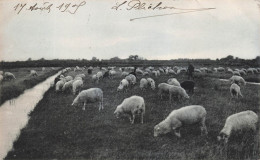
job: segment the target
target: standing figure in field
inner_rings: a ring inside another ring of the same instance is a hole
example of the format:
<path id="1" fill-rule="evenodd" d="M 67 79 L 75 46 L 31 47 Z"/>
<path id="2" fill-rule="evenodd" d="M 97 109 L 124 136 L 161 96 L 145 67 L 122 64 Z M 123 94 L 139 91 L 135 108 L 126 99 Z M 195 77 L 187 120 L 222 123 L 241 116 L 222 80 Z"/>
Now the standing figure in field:
<path id="1" fill-rule="evenodd" d="M 194 78 L 193 74 L 194 70 L 194 66 L 189 62 L 188 70 L 187 71 L 188 75 L 188 79 L 192 78 L 193 80 Z"/>

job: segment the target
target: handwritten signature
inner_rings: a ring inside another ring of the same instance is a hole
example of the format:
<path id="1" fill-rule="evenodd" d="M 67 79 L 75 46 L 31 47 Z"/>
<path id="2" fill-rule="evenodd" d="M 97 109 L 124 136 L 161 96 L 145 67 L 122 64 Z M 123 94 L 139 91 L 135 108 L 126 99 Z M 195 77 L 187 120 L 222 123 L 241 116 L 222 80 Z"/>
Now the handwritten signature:
<path id="1" fill-rule="evenodd" d="M 33 5 L 26 3 L 19 3 L 14 6 L 14 11 L 18 14 L 19 14 L 24 11 L 38 11 L 36 10 L 42 11 L 46 11 L 48 13 L 55 9 L 61 12 L 67 12 L 71 14 L 75 14 L 78 10 L 78 9 L 86 4 L 86 1 L 83 1 L 77 4 L 75 3 L 61 3 L 57 5 L 54 4 L 49 2 L 45 2 L 41 4 L 37 3 L 31 4 Z"/>
<path id="2" fill-rule="evenodd" d="M 152 15 L 152 16 L 139 17 L 130 19 L 130 21 L 136 20 L 137 19 L 141 19 L 154 17 L 171 15 L 176 14 L 182 14 L 186 13 L 204 11 L 213 9 L 217 9 L 215 8 L 180 8 L 173 6 L 167 6 L 162 3 L 164 2 L 151 3 L 147 3 L 143 2 L 140 0 L 131 0 L 129 1 L 125 0 L 125 1 L 118 3 L 118 2 L 110 9 L 116 10 L 120 10 L 124 9 L 129 11 L 132 10 L 174 10 L 177 12 L 165 14 Z"/>

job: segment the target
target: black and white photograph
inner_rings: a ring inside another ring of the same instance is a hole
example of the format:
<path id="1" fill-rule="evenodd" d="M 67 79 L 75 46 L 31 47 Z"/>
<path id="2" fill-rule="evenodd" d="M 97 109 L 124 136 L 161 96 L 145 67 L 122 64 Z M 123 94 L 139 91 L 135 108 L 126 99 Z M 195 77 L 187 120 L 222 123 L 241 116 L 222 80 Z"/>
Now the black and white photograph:
<path id="1" fill-rule="evenodd" d="M 260 40 L 260 0 L 92 0 L 0 0 L 0 160 L 70 159 L 103 160 L 176 160 L 260 160 L 260 155 Z"/>

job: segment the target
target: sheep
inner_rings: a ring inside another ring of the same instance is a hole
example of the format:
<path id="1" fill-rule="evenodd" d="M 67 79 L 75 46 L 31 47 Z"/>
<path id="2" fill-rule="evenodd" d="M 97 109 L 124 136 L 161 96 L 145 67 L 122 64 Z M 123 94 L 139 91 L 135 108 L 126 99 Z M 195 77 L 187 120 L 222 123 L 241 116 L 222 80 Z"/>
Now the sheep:
<path id="1" fill-rule="evenodd" d="M 71 80 L 67 82 L 63 85 L 62 90 L 62 92 L 65 92 L 67 90 L 72 90 L 72 85 L 74 81 L 72 80 Z"/>
<path id="2" fill-rule="evenodd" d="M 74 79 L 73 78 L 72 76 L 67 76 L 63 79 L 67 80 L 65 81 L 68 82 Z"/>
<path id="3" fill-rule="evenodd" d="M 218 138 L 217 136 L 218 141 L 224 140 L 225 143 L 228 143 L 228 141 L 231 135 L 239 131 L 246 130 L 252 130 L 255 132 L 257 127 L 258 117 L 258 115 L 252 111 L 248 110 L 247 111 L 243 111 L 229 116 L 226 120 L 225 124 L 223 128 L 220 132 Z"/>
<path id="4" fill-rule="evenodd" d="M 246 83 L 244 79 L 240 76 L 234 76 L 236 75 L 233 76 L 229 79 L 231 83 L 232 84 L 233 83 L 237 83 L 235 84 L 242 85 L 240 84 L 246 85 Z"/>
<path id="5" fill-rule="evenodd" d="M 100 71 L 99 72 L 98 71 L 96 75 L 97 77 L 98 81 L 103 77 L 103 73 Z"/>
<path id="6" fill-rule="evenodd" d="M 110 78 L 109 71 L 105 71 L 103 75 L 103 78 Z"/>
<path id="7" fill-rule="evenodd" d="M 79 74 L 74 77 L 81 77 L 83 80 L 85 78 L 85 74 Z"/>
<path id="8" fill-rule="evenodd" d="M 3 75 L 4 72 L 2 71 L 0 71 L 0 75 Z"/>
<path id="9" fill-rule="evenodd" d="M 169 98 L 170 102 L 171 100 L 172 95 L 174 95 L 178 97 L 178 99 L 185 98 L 189 99 L 189 96 L 183 88 L 178 86 L 173 86 L 169 88 Z"/>
<path id="10" fill-rule="evenodd" d="M 15 80 L 16 79 L 13 73 L 9 72 L 5 72 L 4 75 L 4 79 L 9 80 Z"/>
<path id="11" fill-rule="evenodd" d="M 156 77 L 158 77 L 158 72 L 156 71 L 152 71 L 152 74 Z"/>
<path id="12" fill-rule="evenodd" d="M 241 76 L 240 72 L 239 71 L 235 71 L 234 70 L 233 75 L 240 76 Z"/>
<path id="13" fill-rule="evenodd" d="M 133 74 L 130 74 L 124 78 L 129 82 L 129 83 L 134 85 L 136 82 L 136 78 Z"/>
<path id="14" fill-rule="evenodd" d="M 144 73 L 143 71 L 143 76 L 149 76 L 149 72 L 145 71 Z"/>
<path id="15" fill-rule="evenodd" d="M 45 71 L 45 67 L 42 67 L 42 71 Z"/>
<path id="16" fill-rule="evenodd" d="M 61 91 L 64 84 L 64 81 L 61 80 L 59 81 L 55 84 L 55 91 L 57 92 Z"/>
<path id="17" fill-rule="evenodd" d="M 176 78 L 171 78 L 166 82 L 171 85 L 180 86 L 180 84 Z"/>
<path id="18" fill-rule="evenodd" d="M 89 103 L 99 102 L 99 111 L 104 109 L 103 104 L 103 91 L 99 88 L 92 88 L 85 90 L 81 91 L 73 101 L 72 106 L 77 105 L 80 103 L 84 103 L 83 108 L 82 106 L 82 110 L 85 110 L 86 104 Z"/>
<path id="19" fill-rule="evenodd" d="M 123 76 L 124 77 L 130 74 L 129 73 L 129 72 L 124 71 L 123 73 L 122 71 L 121 78 Z"/>
<path id="20" fill-rule="evenodd" d="M 186 106 L 176 110 L 174 110 L 169 114 L 167 118 L 158 124 L 154 127 L 154 137 L 168 133 L 172 131 L 173 130 L 175 135 L 180 138 L 181 137 L 180 130 L 179 128 L 183 125 L 189 124 L 187 125 L 189 125 L 197 123 L 200 123 L 201 127 L 200 126 L 201 132 L 202 135 L 203 131 L 206 136 L 208 134 L 207 129 L 205 124 L 206 116 L 206 111 L 204 107 L 199 105 L 189 105 L 191 106 Z"/>
<path id="21" fill-rule="evenodd" d="M 131 124 L 134 124 L 134 122 L 136 115 L 141 115 L 141 122 L 143 125 L 143 117 L 145 113 L 145 103 L 143 98 L 135 95 L 128 98 L 124 99 L 122 103 L 116 107 L 116 111 L 115 109 L 114 113 L 118 119 L 121 115 L 126 114 L 127 114 L 129 118 Z"/>
<path id="22" fill-rule="evenodd" d="M 37 72 L 35 70 L 31 70 L 30 73 L 29 77 L 30 75 L 30 77 L 33 76 L 38 76 Z"/>
<path id="23" fill-rule="evenodd" d="M 187 90 L 192 93 L 194 93 L 194 90 L 195 82 L 190 80 L 186 80 L 188 81 L 185 81 L 181 83 L 180 82 L 180 86 L 184 89 Z"/>
<path id="24" fill-rule="evenodd" d="M 155 88 L 155 81 L 151 78 L 147 78 L 148 83 L 151 87 L 152 90 L 155 90 L 156 86 Z"/>
<path id="25" fill-rule="evenodd" d="M 97 75 L 93 75 L 92 78 L 93 82 L 97 82 L 98 84 L 98 80 Z"/>
<path id="26" fill-rule="evenodd" d="M 237 99 L 238 97 L 239 94 L 242 98 L 243 97 L 241 93 L 239 85 L 238 85 L 235 83 L 233 83 L 230 87 L 230 92 L 232 97 L 232 99 L 235 95 Z"/>
<path id="27" fill-rule="evenodd" d="M 116 74 L 116 71 L 114 70 L 110 70 L 109 73 L 110 78 L 112 78 L 113 79 Z"/>
<path id="28" fill-rule="evenodd" d="M 72 84 L 72 89 L 74 96 L 76 93 L 77 92 L 81 89 L 83 85 L 83 81 L 81 80 L 75 80 Z"/>
<path id="29" fill-rule="evenodd" d="M 127 91 L 128 85 L 129 87 L 129 82 L 125 79 L 123 79 L 120 83 L 119 88 L 118 86 L 117 91 L 119 91 L 123 90 Z"/>
<path id="30" fill-rule="evenodd" d="M 148 84 L 148 81 L 144 78 L 143 77 L 140 81 L 140 89 L 143 90 L 146 88 L 147 88 Z"/>
<path id="31" fill-rule="evenodd" d="M 244 76 L 248 74 L 243 70 L 239 70 L 240 75 L 242 76 L 243 75 Z"/>
<path id="32" fill-rule="evenodd" d="M 169 90 L 171 86 L 172 87 L 174 85 L 170 85 L 166 83 L 160 83 L 158 86 L 159 92 L 158 90 L 158 95 L 161 96 L 161 100 L 162 98 L 162 94 L 165 93 L 169 94 Z"/>
<path id="33" fill-rule="evenodd" d="M 82 77 L 76 77 L 75 76 L 74 81 L 79 80 L 83 81 Z"/>

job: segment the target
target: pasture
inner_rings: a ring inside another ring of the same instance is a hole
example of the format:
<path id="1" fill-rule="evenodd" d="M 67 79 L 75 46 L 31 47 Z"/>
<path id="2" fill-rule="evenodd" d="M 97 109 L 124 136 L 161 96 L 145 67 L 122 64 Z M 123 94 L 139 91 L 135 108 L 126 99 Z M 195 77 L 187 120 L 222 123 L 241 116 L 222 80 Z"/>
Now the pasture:
<path id="1" fill-rule="evenodd" d="M 49 67 L 46 67 L 46 68 L 43 72 L 41 67 L 37 67 L 39 68 L 20 68 L 6 69 L 2 70 L 5 72 L 9 72 L 13 73 L 16 79 L 14 80 L 9 80 L 11 81 L 6 80 L 2 81 L 0 85 L 0 104 L 4 103 L 5 101 L 16 97 L 20 95 L 25 90 L 34 86 L 39 83 L 43 81 L 48 77 L 56 73 L 61 68 L 59 67 L 54 68 L 54 70 Z M 30 70 L 34 70 L 37 71 L 38 75 L 37 77 L 30 77 Z"/>
<path id="2" fill-rule="evenodd" d="M 259 129 L 256 136 L 250 132 L 246 134 L 234 136 L 226 147 L 216 140 L 220 131 L 223 127 L 228 116 L 235 113 L 247 110 L 251 110 L 255 112 L 259 115 L 260 97 L 260 86 L 249 84 L 245 86 L 241 86 L 241 91 L 244 97 L 241 99 L 232 99 L 229 91 L 230 83 L 220 81 L 209 74 L 205 75 L 196 73 L 194 81 L 196 82 L 194 94 L 188 93 L 191 99 L 183 101 L 169 101 L 169 96 L 164 96 L 162 100 L 157 94 L 158 90 L 157 88 L 154 91 L 149 88 L 144 91 L 139 90 L 139 82 L 142 76 L 137 76 L 137 84 L 130 87 L 126 93 L 116 91 L 122 78 L 118 70 L 115 79 L 103 79 L 97 84 L 92 81 L 91 76 L 85 71 L 76 73 L 72 71 L 65 75 L 70 75 L 74 76 L 80 73 L 85 73 L 86 77 L 84 81 L 83 89 L 95 87 L 102 88 L 104 95 L 104 110 L 98 111 L 98 103 L 87 104 L 86 110 L 82 111 L 82 106 L 71 106 L 72 101 L 77 96 L 70 93 L 56 93 L 53 87 L 46 92 L 43 99 L 39 102 L 35 109 L 30 115 L 30 119 L 28 125 L 23 129 L 19 138 L 14 144 L 13 150 L 8 153 L 6 159 L 217 159 L 259 159 Z M 178 138 L 172 133 L 158 137 L 153 137 L 153 127 L 167 117 L 170 112 L 175 109 L 192 104 L 204 106 L 207 112 L 206 125 L 209 132 L 207 136 L 200 134 L 199 125 L 185 126 L 181 129 L 182 138 Z M 146 111 L 144 119 L 144 124 L 140 124 L 140 119 L 136 119 L 135 124 L 131 125 L 127 118 L 117 119 L 113 114 L 117 106 L 125 99 L 133 95 L 138 95 L 144 98 L 146 106 Z M 176 76 L 170 75 L 162 74 L 158 77 L 152 76 L 144 76 L 153 78 L 156 83 L 156 88 L 159 83 L 167 82 L 168 79 L 174 77 L 180 82 L 187 80 L 187 75 L 181 74 Z M 95 67 L 94 74 L 98 71 Z"/>

